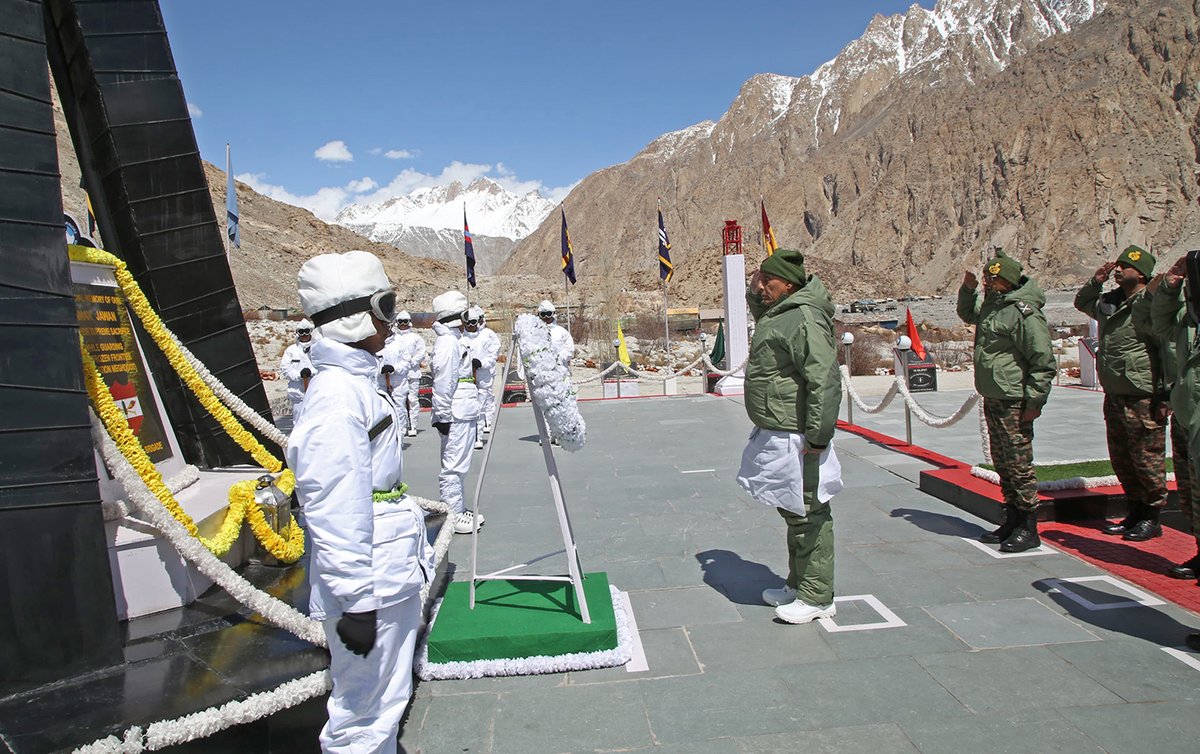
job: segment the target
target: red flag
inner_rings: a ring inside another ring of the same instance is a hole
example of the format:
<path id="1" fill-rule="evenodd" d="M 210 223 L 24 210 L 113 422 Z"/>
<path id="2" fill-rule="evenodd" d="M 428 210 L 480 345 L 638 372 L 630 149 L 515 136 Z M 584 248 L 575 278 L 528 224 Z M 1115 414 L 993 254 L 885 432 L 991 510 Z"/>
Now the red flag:
<path id="1" fill-rule="evenodd" d="M 911 342 L 911 350 L 923 361 L 927 359 L 927 353 L 921 341 L 910 310 L 906 308 L 906 334 Z"/>

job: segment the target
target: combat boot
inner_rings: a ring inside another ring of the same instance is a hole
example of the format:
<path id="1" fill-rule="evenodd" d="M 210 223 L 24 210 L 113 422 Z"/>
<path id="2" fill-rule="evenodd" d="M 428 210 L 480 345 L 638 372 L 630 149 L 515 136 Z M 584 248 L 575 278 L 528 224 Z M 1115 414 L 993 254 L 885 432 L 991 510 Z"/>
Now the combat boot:
<path id="1" fill-rule="evenodd" d="M 1129 541 L 1143 541 L 1162 536 L 1162 528 L 1160 522 L 1160 509 L 1149 506 L 1142 506 L 1143 517 L 1126 531 L 1122 538 Z"/>
<path id="2" fill-rule="evenodd" d="M 1030 511 L 1021 511 L 1018 525 L 1010 536 L 1000 545 L 1000 551 L 1006 553 L 1020 553 L 1038 547 L 1041 543 L 1037 528 L 1037 515 L 1036 510 Z"/>
<path id="3" fill-rule="evenodd" d="M 1015 506 L 1009 505 L 1004 505 L 1005 519 L 998 529 L 994 531 L 982 534 L 979 538 L 980 542 L 993 544 L 1002 542 L 1009 538 L 1013 531 L 1017 526 L 1020 519 L 1020 512 Z"/>
<path id="4" fill-rule="evenodd" d="M 1200 551 L 1198 554 L 1183 562 L 1173 566 L 1167 571 L 1167 575 L 1176 579 L 1189 580 L 1197 578 L 1198 571 L 1200 571 Z"/>
<path id="5" fill-rule="evenodd" d="M 1119 522 L 1106 525 L 1102 529 L 1103 533 L 1111 535 L 1122 535 L 1143 518 L 1141 508 L 1143 507 L 1138 503 L 1130 503 L 1129 514 Z"/>

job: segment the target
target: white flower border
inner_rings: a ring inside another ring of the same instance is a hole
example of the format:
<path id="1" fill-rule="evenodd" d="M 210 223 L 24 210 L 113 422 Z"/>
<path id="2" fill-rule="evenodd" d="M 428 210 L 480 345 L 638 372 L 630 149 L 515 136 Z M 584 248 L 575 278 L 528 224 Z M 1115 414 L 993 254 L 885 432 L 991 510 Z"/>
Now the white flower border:
<path id="1" fill-rule="evenodd" d="M 543 413 L 551 436 L 558 438 L 563 449 L 574 452 L 583 448 L 586 438 L 586 425 L 578 409 L 575 389 L 572 384 L 569 369 L 561 364 L 550 345 L 550 332 L 547 325 L 531 314 L 522 314 L 517 317 L 514 329 L 530 391 L 530 398 Z"/>
<path id="2" fill-rule="evenodd" d="M 1059 480 L 1037 482 L 1037 491 L 1052 491 L 1072 489 L 1091 489 L 1101 487 L 1119 486 L 1120 482 L 1115 475 L 1108 475 L 1097 477 L 1075 477 Z M 970 470 L 971 475 L 997 485 L 1001 482 L 996 471 L 973 465 Z M 1087 462 L 1094 459 L 1076 459 L 1064 461 L 1055 461 L 1055 465 Z M 1166 481 L 1176 481 L 1176 476 L 1174 472 L 1170 472 L 1166 474 Z"/>
<path id="3" fill-rule="evenodd" d="M 174 496 L 199 481 L 200 477 L 200 471 L 196 466 L 188 464 L 176 475 L 163 481 Z M 102 502 L 103 520 L 108 521 L 119 520 L 129 516 L 129 505 L 127 500 L 119 500 L 112 502 Z"/>
<path id="4" fill-rule="evenodd" d="M 417 674 L 423 680 L 440 680 L 555 673 L 568 671 L 618 666 L 626 664 L 631 659 L 633 650 L 633 637 L 619 590 L 611 584 L 609 590 L 614 612 L 617 635 L 617 646 L 612 649 L 589 652 L 579 652 L 553 656 L 541 655 L 523 658 L 506 658 L 465 662 L 431 663 L 428 658 L 428 632 L 423 636 L 417 658 Z M 441 603 L 440 599 L 434 609 L 434 620 Z"/>

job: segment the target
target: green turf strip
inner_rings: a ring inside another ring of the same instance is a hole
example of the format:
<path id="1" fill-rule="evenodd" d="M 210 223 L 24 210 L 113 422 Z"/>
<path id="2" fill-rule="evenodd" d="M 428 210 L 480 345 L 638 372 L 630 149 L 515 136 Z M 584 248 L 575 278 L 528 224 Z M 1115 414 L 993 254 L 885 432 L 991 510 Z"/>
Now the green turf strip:
<path id="1" fill-rule="evenodd" d="M 582 623 L 572 586 L 565 582 L 492 580 L 477 585 L 475 610 L 469 608 L 469 585 L 465 582 L 454 582 L 448 586 L 428 640 L 428 659 L 431 664 L 560 655 L 614 649 L 617 645 L 616 622 L 606 573 L 598 572 L 584 575 L 584 590 L 592 623 Z"/>
<path id="2" fill-rule="evenodd" d="M 1086 478 L 1092 478 L 1110 476 L 1114 474 L 1111 463 L 1108 459 L 1055 464 L 1035 464 L 1036 477 L 1039 482 L 1057 481 L 1079 477 Z M 1173 472 L 1173 461 L 1168 457 L 1165 461 L 1167 472 Z M 981 468 L 995 471 L 994 464 L 979 464 Z"/>

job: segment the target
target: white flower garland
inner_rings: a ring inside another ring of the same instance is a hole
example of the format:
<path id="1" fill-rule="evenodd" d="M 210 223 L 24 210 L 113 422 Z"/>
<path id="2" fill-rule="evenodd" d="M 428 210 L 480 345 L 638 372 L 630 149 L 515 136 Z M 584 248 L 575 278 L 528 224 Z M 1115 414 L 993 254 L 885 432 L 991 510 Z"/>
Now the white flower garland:
<path id="1" fill-rule="evenodd" d="M 182 556 L 213 582 L 227 591 L 235 600 L 260 614 L 270 622 L 317 646 L 326 646 L 326 639 L 320 624 L 299 612 L 295 608 L 256 588 L 188 533 L 184 526 L 174 519 L 156 498 L 99 424 L 98 420 L 93 419 L 92 429 L 93 443 L 100 449 L 103 460 L 126 491 L 137 514 L 161 532 Z"/>
<path id="2" fill-rule="evenodd" d="M 1052 491 L 1072 489 L 1091 489 L 1101 487 L 1117 486 L 1121 483 L 1115 475 L 1108 475 L 1096 477 L 1075 477 L 1059 480 L 1037 482 L 1037 491 Z M 978 466 L 973 466 L 970 471 L 973 476 L 998 485 L 1001 481 L 996 471 Z M 1176 481 L 1176 476 L 1174 472 L 1168 472 L 1166 476 L 1167 481 Z M 1083 462 L 1089 459 L 1072 461 L 1063 461 L 1055 463 L 1067 464 Z"/>
<path id="3" fill-rule="evenodd" d="M 200 480 L 200 471 L 195 465 L 187 464 L 179 473 L 172 477 L 164 480 L 164 484 L 168 487 L 172 495 L 176 495 L 183 490 Z M 112 502 L 102 502 L 103 520 L 107 521 L 120 520 L 129 515 L 129 508 L 127 500 L 119 500 Z"/>
<path id="4" fill-rule="evenodd" d="M 419 678 L 426 680 L 461 679 L 484 677 L 555 673 L 577 670 L 619 666 L 629 662 L 632 656 L 633 638 L 620 594 L 616 587 L 609 585 L 610 596 L 613 606 L 617 637 L 617 646 L 612 649 L 593 652 L 580 652 L 554 656 L 543 655 L 521 658 L 505 658 L 464 662 L 430 663 L 428 657 L 428 631 L 423 638 L 418 652 L 416 665 Z M 434 613 L 441 604 L 440 599 Z"/>
<path id="5" fill-rule="evenodd" d="M 586 425 L 578 410 L 575 390 L 572 384 L 569 370 L 561 364 L 551 348 L 549 327 L 532 314 L 522 314 L 517 317 L 514 329 L 530 390 L 530 398 L 544 414 L 550 435 L 558 438 L 564 450 L 574 452 L 582 448 L 586 439 Z"/>

